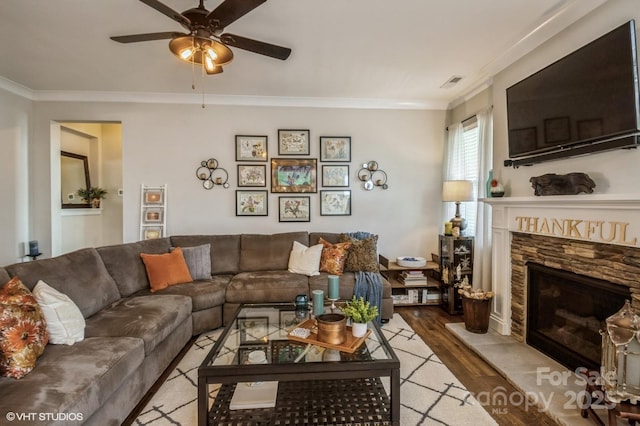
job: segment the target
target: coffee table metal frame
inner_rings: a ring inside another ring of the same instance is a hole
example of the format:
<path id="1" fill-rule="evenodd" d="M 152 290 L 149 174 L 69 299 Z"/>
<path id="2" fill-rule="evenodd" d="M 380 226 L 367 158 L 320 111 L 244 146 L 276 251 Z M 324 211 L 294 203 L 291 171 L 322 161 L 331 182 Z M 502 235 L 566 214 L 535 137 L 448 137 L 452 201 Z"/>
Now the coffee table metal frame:
<path id="1" fill-rule="evenodd" d="M 258 365 L 211 365 L 213 360 L 219 355 L 230 333 L 236 326 L 236 322 L 239 313 L 245 309 L 273 308 L 294 311 L 293 306 L 288 304 L 244 304 L 239 307 L 234 316 L 198 369 L 198 426 L 204 426 L 208 424 L 210 398 L 208 389 L 210 384 L 236 384 L 240 382 L 269 381 L 290 382 L 303 381 L 361 379 L 386 377 L 390 377 L 390 423 L 395 426 L 400 426 L 400 362 L 378 325 L 374 322 L 369 324 L 374 329 L 372 335 L 377 337 L 379 343 L 388 356 L 388 359 L 326 361 L 278 364 L 274 363 Z"/>

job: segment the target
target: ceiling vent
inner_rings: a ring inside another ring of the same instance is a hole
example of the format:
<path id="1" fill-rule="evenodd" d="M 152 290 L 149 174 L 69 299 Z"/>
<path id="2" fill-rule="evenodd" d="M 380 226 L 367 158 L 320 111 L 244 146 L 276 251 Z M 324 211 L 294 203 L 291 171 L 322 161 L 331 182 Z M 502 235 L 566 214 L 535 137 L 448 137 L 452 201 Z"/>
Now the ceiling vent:
<path id="1" fill-rule="evenodd" d="M 455 76 L 450 77 L 444 84 L 439 87 L 442 88 L 450 88 L 457 84 L 457 83 L 463 79 L 463 77 L 461 76 L 457 76 L 453 75 Z"/>

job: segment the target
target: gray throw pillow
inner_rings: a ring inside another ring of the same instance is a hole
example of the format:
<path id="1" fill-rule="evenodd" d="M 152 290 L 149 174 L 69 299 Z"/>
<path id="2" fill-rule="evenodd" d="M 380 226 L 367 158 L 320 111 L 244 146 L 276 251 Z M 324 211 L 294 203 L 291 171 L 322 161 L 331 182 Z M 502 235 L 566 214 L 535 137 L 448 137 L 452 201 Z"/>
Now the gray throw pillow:
<path id="1" fill-rule="evenodd" d="M 198 246 L 190 247 L 181 247 L 186 263 L 193 280 L 211 279 L 211 270 L 210 243 Z"/>

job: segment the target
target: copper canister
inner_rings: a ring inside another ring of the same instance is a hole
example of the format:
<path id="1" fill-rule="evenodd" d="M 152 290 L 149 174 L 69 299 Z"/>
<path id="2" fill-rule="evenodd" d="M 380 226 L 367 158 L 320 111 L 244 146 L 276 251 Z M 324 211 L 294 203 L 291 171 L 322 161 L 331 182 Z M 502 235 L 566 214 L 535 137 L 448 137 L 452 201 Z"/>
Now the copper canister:
<path id="1" fill-rule="evenodd" d="M 318 329 L 317 337 L 319 341 L 330 344 L 339 345 L 343 343 L 346 339 L 346 318 L 343 314 L 331 313 L 329 314 L 324 314 L 316 317 Z"/>

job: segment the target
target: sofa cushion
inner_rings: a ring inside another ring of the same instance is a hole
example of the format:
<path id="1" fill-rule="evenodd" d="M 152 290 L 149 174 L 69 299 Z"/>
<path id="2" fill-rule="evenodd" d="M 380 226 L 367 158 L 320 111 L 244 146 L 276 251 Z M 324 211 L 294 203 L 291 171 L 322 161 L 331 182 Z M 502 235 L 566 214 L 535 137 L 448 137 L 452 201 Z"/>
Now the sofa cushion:
<path id="1" fill-rule="evenodd" d="M 72 346 L 62 345 L 48 345 L 43 355 L 39 358 L 37 367 L 28 375 L 18 381 L 0 377 L 0 400 L 3 406 L 15 412 L 22 413 L 36 412 L 41 413 L 74 413 L 83 417 L 71 422 L 61 422 L 55 424 L 81 424 L 85 421 L 116 392 L 125 379 L 140 367 L 144 359 L 143 340 L 132 338 L 106 337 L 102 338 L 89 338 Z"/>
<path id="2" fill-rule="evenodd" d="M 187 247 L 205 244 L 210 244 L 211 264 L 211 275 L 226 274 L 234 274 L 239 271 L 240 247 L 240 240 L 241 236 L 239 235 L 195 235 L 171 236 L 171 242 L 173 246 Z"/>
<path id="3" fill-rule="evenodd" d="M 143 260 L 152 292 L 158 291 L 172 285 L 187 283 L 193 281 L 184 257 L 181 248 L 177 248 L 169 253 L 157 254 L 153 254 L 141 253 L 140 256 Z"/>
<path id="4" fill-rule="evenodd" d="M 33 291 L 34 297 L 40 306 L 46 321 L 49 334 L 49 343 L 56 344 L 64 344 L 71 345 L 84 339 L 85 320 L 79 309 L 68 296 L 47 285 L 44 281 L 40 280 L 36 285 Z"/>
<path id="5" fill-rule="evenodd" d="M 203 310 L 222 305 L 225 303 L 225 297 L 226 287 L 233 275 L 217 275 L 208 280 L 200 280 L 189 283 L 168 287 L 152 294 L 159 295 L 172 294 L 186 296 L 192 298 L 192 311 L 194 312 Z M 150 288 L 138 292 L 133 296 L 151 295 Z"/>
<path id="6" fill-rule="evenodd" d="M 42 280 L 52 287 L 70 297 L 80 310 L 85 318 L 92 315 L 120 298 L 120 294 L 116 285 L 95 248 L 86 248 L 53 258 L 15 264 L 5 268 L 13 276 L 19 276 L 22 281 L 29 289 L 33 289 L 38 281 Z"/>
<path id="7" fill-rule="evenodd" d="M 226 296 L 226 301 L 234 303 L 259 303 L 282 302 L 293 302 L 297 294 L 309 294 L 308 287 L 308 277 L 303 275 L 291 273 L 285 270 L 279 271 L 260 271 L 240 273 L 234 276 L 227 287 Z"/>
<path id="8" fill-rule="evenodd" d="M 211 264 L 210 243 L 197 246 L 189 247 L 180 247 L 181 249 L 190 274 L 193 280 L 203 280 L 211 278 Z M 171 249 L 175 251 L 175 248 Z"/>
<path id="9" fill-rule="evenodd" d="M 290 252 L 293 246 L 293 242 L 296 241 L 306 246 L 309 246 L 308 232 L 292 232 L 290 233 L 279 233 L 270 235 L 248 234 L 241 235 L 240 272 L 261 271 L 275 271 L 279 270 L 283 271 L 287 271 Z"/>
<path id="10" fill-rule="evenodd" d="M 191 298 L 177 295 L 160 295 L 155 294 L 148 296 L 139 296 L 122 299 L 86 320 L 85 337 L 134 337 L 144 340 L 145 354 L 149 354 L 191 314 L 192 308 Z"/>
<path id="11" fill-rule="evenodd" d="M 344 272 L 339 278 L 339 297 L 343 300 L 348 300 L 352 298 L 355 284 L 355 272 Z M 319 276 L 309 277 L 309 287 L 310 291 L 317 290 L 322 290 L 328 295 L 328 274 L 322 271 Z M 383 276 L 382 281 L 383 285 L 382 294 L 382 299 L 391 298 L 391 285 Z"/>
<path id="12" fill-rule="evenodd" d="M 42 354 L 48 341 L 48 334 L 45 320 L 40 307 L 28 288 L 23 285 L 19 278 L 15 277 L 0 287 L 0 375 L 20 379 L 35 368 L 37 358 Z"/>
<path id="13" fill-rule="evenodd" d="M 96 248 L 103 261 L 109 273 L 113 278 L 122 297 L 126 297 L 144 288 L 149 287 L 146 270 L 139 253 L 147 253 L 151 254 L 168 253 L 170 248 L 170 241 L 168 237 L 166 238 L 156 239 L 141 241 L 133 243 L 122 244 Z"/>
<path id="14" fill-rule="evenodd" d="M 320 258 L 322 254 L 323 246 L 320 244 L 308 247 L 294 240 L 290 255 L 288 265 L 288 272 L 297 273 L 309 276 L 319 275 Z"/>

